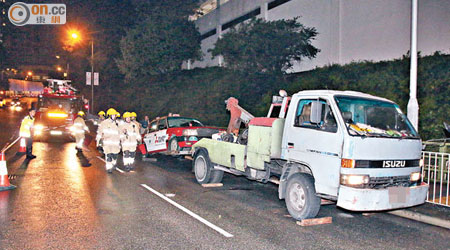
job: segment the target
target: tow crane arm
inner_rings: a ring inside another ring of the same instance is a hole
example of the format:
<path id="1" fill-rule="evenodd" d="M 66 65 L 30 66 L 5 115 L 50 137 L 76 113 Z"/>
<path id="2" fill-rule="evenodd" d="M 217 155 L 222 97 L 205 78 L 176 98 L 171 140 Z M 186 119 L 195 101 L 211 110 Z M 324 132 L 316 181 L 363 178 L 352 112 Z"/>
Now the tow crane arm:
<path id="1" fill-rule="evenodd" d="M 250 121 L 250 120 L 254 118 L 254 116 L 244 109 L 238 105 L 238 101 L 235 97 L 230 97 L 225 101 L 226 105 L 226 109 L 230 111 L 230 120 L 227 129 L 227 133 L 231 133 L 235 135 L 236 136 L 238 136 L 240 127 L 242 122 L 247 126 Z"/>

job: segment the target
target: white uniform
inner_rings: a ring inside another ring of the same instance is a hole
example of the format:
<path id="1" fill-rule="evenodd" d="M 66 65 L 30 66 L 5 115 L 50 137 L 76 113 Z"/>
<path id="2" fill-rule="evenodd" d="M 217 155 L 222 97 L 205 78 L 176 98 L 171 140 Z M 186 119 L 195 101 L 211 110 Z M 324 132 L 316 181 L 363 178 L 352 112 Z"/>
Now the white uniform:
<path id="1" fill-rule="evenodd" d="M 76 148 L 79 150 L 81 150 L 83 146 L 83 144 L 85 137 L 85 131 L 89 132 L 89 130 L 85 123 L 85 121 L 82 117 L 78 116 L 74 121 L 73 126 L 73 132 L 76 142 Z"/>
<path id="2" fill-rule="evenodd" d="M 120 151 L 120 136 L 118 122 L 110 118 L 103 121 L 99 126 L 96 141 L 97 139 L 97 146 L 102 139 L 103 149 L 105 154 L 106 162 L 106 170 L 110 171 L 115 167 L 117 160 L 118 154 Z"/>
<path id="3" fill-rule="evenodd" d="M 119 126 L 121 142 L 123 154 L 123 161 L 126 168 L 128 170 L 132 169 L 132 166 L 134 162 L 136 149 L 138 144 L 141 140 L 141 136 L 139 132 L 139 128 L 135 123 L 131 122 L 124 122 Z"/>

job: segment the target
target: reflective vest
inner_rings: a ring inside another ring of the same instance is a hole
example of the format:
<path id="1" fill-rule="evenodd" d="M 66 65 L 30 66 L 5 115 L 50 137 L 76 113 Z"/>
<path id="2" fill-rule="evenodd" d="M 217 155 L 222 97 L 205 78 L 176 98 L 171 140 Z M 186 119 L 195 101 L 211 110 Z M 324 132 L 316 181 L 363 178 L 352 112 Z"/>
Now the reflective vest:
<path id="1" fill-rule="evenodd" d="M 135 123 L 131 122 L 124 122 L 123 124 L 119 126 L 121 143 L 122 147 L 122 150 L 126 150 L 134 152 L 136 149 L 138 143 L 141 139 L 141 135 L 140 135 L 138 126 Z"/>
<path id="2" fill-rule="evenodd" d="M 19 135 L 22 137 L 30 138 L 31 136 L 31 130 L 34 124 L 34 117 L 32 117 L 29 115 L 23 119 L 21 124 L 20 131 Z"/>
<path id="3" fill-rule="evenodd" d="M 85 131 L 89 131 L 88 127 L 87 127 L 83 118 L 78 116 L 74 121 L 73 132 L 76 135 L 84 135 Z"/>

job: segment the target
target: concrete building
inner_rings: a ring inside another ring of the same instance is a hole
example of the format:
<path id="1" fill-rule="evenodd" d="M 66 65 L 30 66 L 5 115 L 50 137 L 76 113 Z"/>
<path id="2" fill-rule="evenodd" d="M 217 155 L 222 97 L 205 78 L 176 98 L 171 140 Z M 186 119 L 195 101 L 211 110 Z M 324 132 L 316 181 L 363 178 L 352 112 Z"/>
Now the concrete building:
<path id="1" fill-rule="evenodd" d="M 300 15 L 300 22 L 309 27 L 315 27 L 319 33 L 313 45 L 322 50 L 315 59 L 303 61 L 300 65 L 294 65 L 294 72 L 309 70 L 314 68 L 332 64 L 345 64 L 355 61 L 378 61 L 399 58 L 410 50 L 411 0 L 228 0 L 224 1 L 210 0 L 204 2 L 196 15 L 191 17 L 202 35 L 202 50 L 204 54 L 204 61 L 195 61 L 184 64 L 184 68 L 205 67 L 221 65 L 223 59 L 219 57 L 212 59 L 208 49 L 213 48 L 219 36 L 225 33 L 232 27 L 253 17 L 260 18 L 267 20 L 291 19 Z M 450 54 L 450 0 L 419 0 L 418 27 L 418 49 L 422 55 L 428 55 L 438 51 Z"/>

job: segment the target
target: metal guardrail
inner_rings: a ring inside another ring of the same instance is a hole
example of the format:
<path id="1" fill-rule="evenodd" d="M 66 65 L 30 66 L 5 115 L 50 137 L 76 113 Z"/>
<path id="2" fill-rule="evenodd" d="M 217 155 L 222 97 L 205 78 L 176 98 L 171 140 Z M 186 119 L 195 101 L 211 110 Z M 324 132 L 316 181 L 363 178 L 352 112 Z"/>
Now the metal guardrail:
<path id="1" fill-rule="evenodd" d="M 423 163 L 422 174 L 422 181 L 428 183 L 430 187 L 427 196 L 427 202 L 433 203 L 450 207 L 450 193 L 449 195 L 450 187 L 450 153 L 443 153 L 426 151 L 422 151 L 422 159 Z"/>

